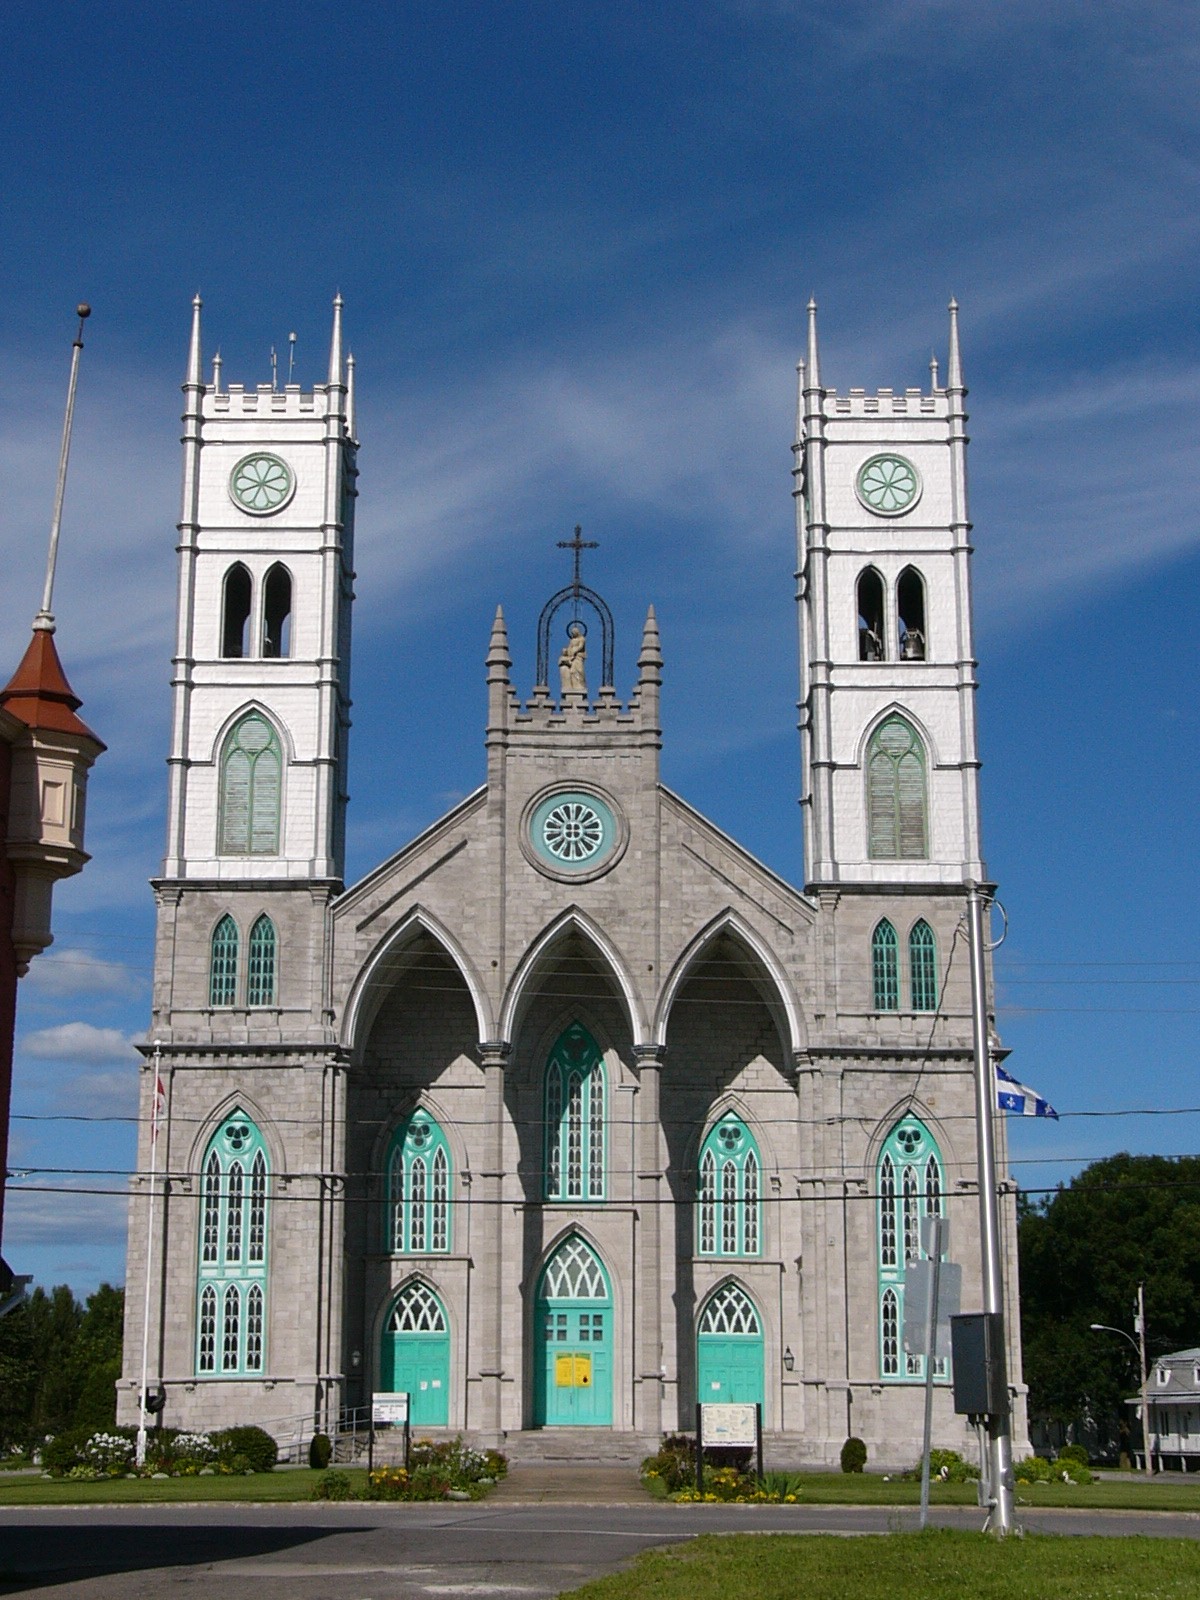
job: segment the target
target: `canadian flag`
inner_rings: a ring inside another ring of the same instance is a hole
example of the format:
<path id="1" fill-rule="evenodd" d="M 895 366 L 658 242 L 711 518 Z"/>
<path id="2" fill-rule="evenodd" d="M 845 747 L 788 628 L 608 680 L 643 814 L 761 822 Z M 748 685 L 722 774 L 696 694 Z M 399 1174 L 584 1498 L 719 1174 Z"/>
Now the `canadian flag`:
<path id="1" fill-rule="evenodd" d="M 157 1141 L 159 1123 L 165 1112 L 166 1106 L 166 1092 L 160 1076 L 156 1070 L 152 1117 L 152 1143 Z"/>

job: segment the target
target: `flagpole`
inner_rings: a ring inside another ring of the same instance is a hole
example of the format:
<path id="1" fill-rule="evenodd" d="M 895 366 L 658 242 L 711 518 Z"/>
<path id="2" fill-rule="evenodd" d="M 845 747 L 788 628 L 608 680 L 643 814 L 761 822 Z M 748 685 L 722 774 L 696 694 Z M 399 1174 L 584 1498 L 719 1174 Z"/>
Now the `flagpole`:
<path id="1" fill-rule="evenodd" d="M 147 1407 L 148 1353 L 150 1319 L 155 1191 L 158 1121 L 161 1090 L 161 1046 L 158 1040 L 154 1043 L 151 1136 L 145 1265 L 145 1283 L 143 1317 L 141 1373 L 139 1400 L 139 1422 L 136 1445 L 136 1463 L 140 1468 L 145 1464 L 147 1444 Z"/>

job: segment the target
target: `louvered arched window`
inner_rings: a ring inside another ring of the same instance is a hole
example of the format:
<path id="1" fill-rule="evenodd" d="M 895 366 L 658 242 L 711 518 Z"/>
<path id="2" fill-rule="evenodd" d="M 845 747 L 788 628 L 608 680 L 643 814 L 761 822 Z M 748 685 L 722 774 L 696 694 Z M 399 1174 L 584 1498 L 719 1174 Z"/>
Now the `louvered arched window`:
<path id="1" fill-rule="evenodd" d="M 699 1253 L 703 1255 L 750 1256 L 760 1253 L 761 1227 L 761 1159 L 753 1137 L 741 1118 L 731 1113 L 718 1120 L 701 1145 L 698 1180 L 698 1228 Z"/>
<path id="2" fill-rule="evenodd" d="M 280 745 L 274 729 L 263 715 L 252 710 L 240 719 L 227 736 L 220 760 L 219 855 L 271 855 L 279 853 L 282 765 Z"/>
<path id="3" fill-rule="evenodd" d="M 238 1109 L 224 1119 L 207 1146 L 201 1169 L 196 1366 L 201 1375 L 246 1376 L 263 1372 L 265 1359 L 265 1316 L 268 1257 L 268 1189 L 269 1165 L 265 1143 L 254 1122 Z"/>
<path id="4" fill-rule="evenodd" d="M 239 952 L 239 932 L 233 917 L 226 913 L 221 917 L 213 931 L 210 950 L 210 970 L 209 1003 L 211 1007 L 230 1007 L 236 1004 Z"/>
<path id="5" fill-rule="evenodd" d="M 572 1024 L 556 1042 L 547 1064 L 544 1093 L 545 1115 L 545 1187 L 547 1199 L 598 1201 L 604 1197 L 605 1174 L 606 1087 L 603 1059 L 597 1043 L 580 1024 Z"/>
<path id="6" fill-rule="evenodd" d="M 898 942 L 895 930 L 890 921 L 885 918 L 878 923 L 873 932 L 871 950 L 873 1009 L 878 1012 L 898 1010 L 899 1006 Z"/>
<path id="7" fill-rule="evenodd" d="M 918 860 L 928 858 L 928 834 L 925 749 L 912 724 L 899 715 L 891 715 L 875 730 L 869 742 L 866 763 L 868 854 L 872 860 Z"/>
<path id="8" fill-rule="evenodd" d="M 944 1178 L 941 1154 L 928 1128 L 916 1117 L 906 1116 L 894 1127 L 884 1143 L 878 1165 L 878 1257 L 880 1369 L 884 1379 L 924 1378 L 924 1356 L 907 1354 L 900 1348 L 904 1317 L 905 1281 L 909 1263 L 924 1258 L 920 1225 L 922 1216 L 944 1215 Z M 945 1378 L 948 1364 L 939 1359 L 934 1366 L 934 1378 Z"/>
<path id="9" fill-rule="evenodd" d="M 909 933 L 909 954 L 911 1001 L 913 1011 L 936 1011 L 938 1006 L 938 986 L 936 944 L 932 929 L 924 919 L 919 919 Z"/>
<path id="10" fill-rule="evenodd" d="M 277 940 L 275 927 L 271 919 L 264 913 L 257 918 L 251 929 L 248 945 L 247 986 L 247 1006 L 252 1007 L 274 1006 L 276 1002 L 277 974 Z"/>
<path id="11" fill-rule="evenodd" d="M 388 1163 L 388 1209 L 386 1228 L 390 1251 L 396 1254 L 448 1252 L 451 1244 L 451 1167 L 449 1146 L 442 1128 L 428 1112 L 419 1108 L 401 1123 L 393 1137 Z"/>

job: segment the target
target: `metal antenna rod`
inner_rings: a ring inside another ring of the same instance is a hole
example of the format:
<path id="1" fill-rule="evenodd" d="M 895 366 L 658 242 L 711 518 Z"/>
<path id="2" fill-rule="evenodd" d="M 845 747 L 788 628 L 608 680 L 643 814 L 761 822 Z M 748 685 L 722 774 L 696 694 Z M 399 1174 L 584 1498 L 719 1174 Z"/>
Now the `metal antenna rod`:
<path id="1" fill-rule="evenodd" d="M 83 347 L 83 324 L 92 311 L 88 303 L 80 303 L 75 310 L 79 320 L 79 328 L 73 344 L 70 376 L 59 459 L 46 574 L 41 607 L 34 620 L 33 629 L 53 633 L 55 629 L 52 602 L 62 511 L 65 489 L 80 357 Z"/>
<path id="2" fill-rule="evenodd" d="M 293 331 L 288 334 L 289 349 L 288 370 L 288 384 L 292 384 L 293 378 L 297 334 Z"/>

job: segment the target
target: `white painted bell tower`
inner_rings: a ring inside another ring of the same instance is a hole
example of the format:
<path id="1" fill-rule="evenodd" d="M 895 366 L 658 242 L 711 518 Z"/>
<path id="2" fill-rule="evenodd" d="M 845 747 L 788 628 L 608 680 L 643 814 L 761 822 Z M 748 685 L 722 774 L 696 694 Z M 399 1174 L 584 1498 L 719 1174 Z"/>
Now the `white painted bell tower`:
<path id="1" fill-rule="evenodd" d="M 815 303 L 809 304 L 807 361 L 801 363 L 795 474 L 801 647 L 801 721 L 806 878 L 809 886 L 957 884 L 986 877 L 981 857 L 969 542 L 965 455 L 967 440 L 956 303 L 951 301 L 947 383 L 941 388 L 933 362 L 931 389 L 835 392 L 821 386 Z"/>
<path id="2" fill-rule="evenodd" d="M 167 847 L 162 878 L 224 884 L 270 880 L 341 881 L 343 872 L 356 454 L 352 358 L 342 363 L 342 298 L 335 298 L 327 382 L 305 392 L 299 385 L 222 386 L 220 357 L 215 358 L 211 383 L 202 376 L 200 296 L 195 297 L 185 392 L 183 474 Z"/>

